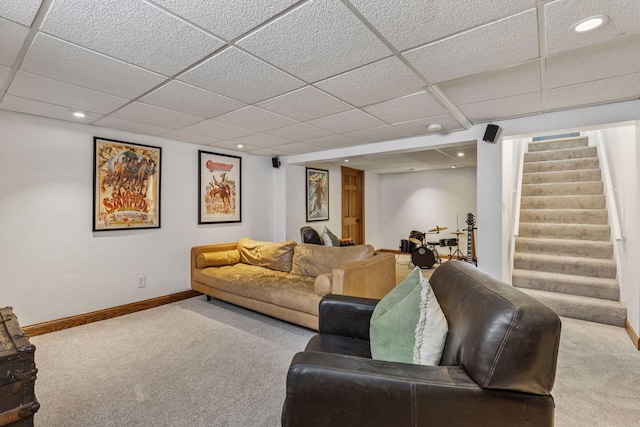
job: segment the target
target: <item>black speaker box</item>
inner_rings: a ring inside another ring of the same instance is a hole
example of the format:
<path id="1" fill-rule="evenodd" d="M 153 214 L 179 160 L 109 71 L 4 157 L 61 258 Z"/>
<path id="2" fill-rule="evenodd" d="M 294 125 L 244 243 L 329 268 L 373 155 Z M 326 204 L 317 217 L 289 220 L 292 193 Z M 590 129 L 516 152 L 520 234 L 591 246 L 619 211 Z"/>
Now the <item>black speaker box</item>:
<path id="1" fill-rule="evenodd" d="M 498 125 L 490 124 L 488 124 L 484 135 L 483 140 L 487 142 L 494 143 L 496 139 L 497 134 L 500 128 Z"/>
<path id="2" fill-rule="evenodd" d="M 277 157 L 273 157 L 272 160 L 272 166 L 275 168 L 279 168 L 280 164 L 279 158 Z"/>

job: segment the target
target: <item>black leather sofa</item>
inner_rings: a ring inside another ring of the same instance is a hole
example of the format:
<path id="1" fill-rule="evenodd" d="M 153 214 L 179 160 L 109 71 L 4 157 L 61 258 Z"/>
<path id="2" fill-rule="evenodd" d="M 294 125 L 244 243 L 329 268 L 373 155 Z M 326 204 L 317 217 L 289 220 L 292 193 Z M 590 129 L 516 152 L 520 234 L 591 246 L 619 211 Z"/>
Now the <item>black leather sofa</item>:
<path id="1" fill-rule="evenodd" d="M 486 274 L 469 264 L 450 260 L 438 267 L 429 280 L 448 322 L 449 332 L 440 366 L 428 366 L 372 360 L 369 345 L 369 321 L 377 300 L 333 295 L 326 296 L 320 303 L 319 333 L 310 340 L 305 351 L 295 355 L 288 371 L 282 426 L 458 426 L 491 427 L 554 426 L 554 402 L 550 393 L 554 384 L 561 326 L 559 317 L 549 308 L 521 291 Z"/>

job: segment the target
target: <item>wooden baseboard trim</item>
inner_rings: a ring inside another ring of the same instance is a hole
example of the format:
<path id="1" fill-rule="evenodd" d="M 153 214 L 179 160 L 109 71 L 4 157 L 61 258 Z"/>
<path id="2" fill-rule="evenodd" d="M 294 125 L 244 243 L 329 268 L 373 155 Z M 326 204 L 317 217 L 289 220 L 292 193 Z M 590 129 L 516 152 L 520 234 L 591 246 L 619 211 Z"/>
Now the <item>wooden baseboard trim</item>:
<path id="1" fill-rule="evenodd" d="M 386 252 L 391 253 L 398 254 L 402 253 L 398 250 L 386 249 L 379 249 L 374 252 Z"/>
<path id="2" fill-rule="evenodd" d="M 640 339 L 629 322 L 627 318 L 625 321 L 625 329 L 629 335 L 635 347 L 639 350 L 640 350 Z"/>
<path id="3" fill-rule="evenodd" d="M 181 292 L 141 301 L 82 314 L 23 327 L 27 336 L 31 337 L 52 332 L 66 329 L 77 326 L 108 319 L 136 312 L 183 300 L 201 295 L 201 293 L 191 290 Z"/>

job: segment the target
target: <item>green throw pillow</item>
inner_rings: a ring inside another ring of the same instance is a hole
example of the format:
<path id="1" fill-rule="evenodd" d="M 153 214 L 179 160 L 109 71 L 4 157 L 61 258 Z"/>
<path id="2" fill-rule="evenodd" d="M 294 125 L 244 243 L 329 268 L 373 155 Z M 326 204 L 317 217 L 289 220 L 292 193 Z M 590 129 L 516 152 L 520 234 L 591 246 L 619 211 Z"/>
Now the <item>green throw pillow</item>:
<path id="1" fill-rule="evenodd" d="M 414 359 L 416 325 L 420 319 L 420 308 L 422 288 L 421 283 L 421 271 L 416 267 L 407 277 L 379 302 L 373 312 L 370 324 L 370 343 L 372 358 L 375 359 L 407 363 L 413 363 Z"/>
<path id="2" fill-rule="evenodd" d="M 332 233 L 329 229 L 325 227 L 325 230 L 329 237 L 332 243 L 332 246 L 340 247 L 340 238 L 339 238 Z"/>

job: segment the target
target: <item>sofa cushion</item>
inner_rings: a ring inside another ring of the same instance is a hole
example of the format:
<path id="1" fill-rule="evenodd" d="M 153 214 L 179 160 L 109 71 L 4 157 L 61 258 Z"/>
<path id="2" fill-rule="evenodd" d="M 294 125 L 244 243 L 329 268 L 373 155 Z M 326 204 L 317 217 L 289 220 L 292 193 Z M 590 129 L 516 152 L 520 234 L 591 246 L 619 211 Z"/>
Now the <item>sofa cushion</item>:
<path id="1" fill-rule="evenodd" d="M 240 262 L 240 254 L 238 250 L 234 250 L 222 251 L 214 252 L 210 252 L 202 253 L 197 256 L 196 263 L 196 268 L 202 268 L 219 266 L 226 265 L 232 265 Z"/>
<path id="2" fill-rule="evenodd" d="M 370 245 L 361 245 L 345 247 L 340 247 L 324 246 L 308 244 L 300 244 L 295 246 L 293 256 L 291 273 L 306 276 L 316 277 L 322 274 L 331 273 L 334 268 L 344 264 L 361 260 L 373 256 L 374 252 L 374 248 Z"/>
<path id="3" fill-rule="evenodd" d="M 257 241 L 247 238 L 242 238 L 238 243 L 238 249 L 241 261 L 246 264 L 257 266 L 279 271 L 290 272 L 292 267 L 293 250 L 296 245 L 296 241 L 274 242 Z"/>

